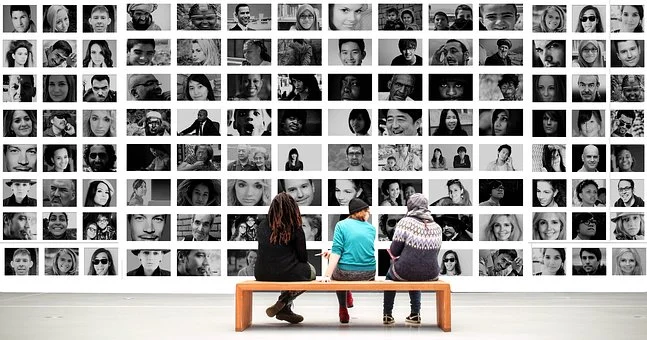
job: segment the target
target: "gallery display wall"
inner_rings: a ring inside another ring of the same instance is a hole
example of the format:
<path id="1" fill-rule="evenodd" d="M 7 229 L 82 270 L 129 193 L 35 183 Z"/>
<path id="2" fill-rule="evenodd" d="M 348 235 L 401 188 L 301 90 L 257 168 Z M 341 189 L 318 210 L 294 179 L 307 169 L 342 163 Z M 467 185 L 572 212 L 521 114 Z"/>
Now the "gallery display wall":
<path id="1" fill-rule="evenodd" d="M 4 291 L 232 293 L 236 282 L 253 278 L 257 229 L 276 193 L 287 192 L 300 204 L 309 260 L 321 276 L 327 265 L 318 254 L 331 248 L 336 223 L 347 217 L 349 200 L 358 196 L 370 204 L 375 237 L 378 280 L 384 277 L 391 261 L 386 250 L 411 193 L 424 193 L 436 222 L 443 228 L 443 242 L 438 258 L 442 279 L 451 282 L 454 291 L 645 291 L 647 243 L 644 239 L 645 155 L 644 114 L 644 6 L 612 1 L 570 4 L 430 1 L 401 3 L 282 2 L 132 3 L 116 0 L 108 4 L 37 1 L 34 6 L 8 2 L 2 6 L 2 197 L 3 233 L 0 243 L 0 286 Z"/>

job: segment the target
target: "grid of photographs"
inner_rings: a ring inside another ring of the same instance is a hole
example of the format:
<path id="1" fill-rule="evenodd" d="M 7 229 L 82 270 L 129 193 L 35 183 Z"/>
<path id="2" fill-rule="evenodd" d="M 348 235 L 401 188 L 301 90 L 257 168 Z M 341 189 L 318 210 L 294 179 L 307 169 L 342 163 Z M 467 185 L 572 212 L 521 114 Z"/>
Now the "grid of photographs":
<path id="1" fill-rule="evenodd" d="M 376 232 L 377 275 L 385 276 L 391 260 L 387 250 L 399 220 L 406 215 L 408 197 L 422 192 L 444 236 L 438 259 L 442 277 L 471 277 L 487 286 L 494 281 L 480 276 L 527 276 L 505 281 L 509 287 L 550 275 L 645 276 L 645 60 L 644 5 L 607 2 L 566 4 L 479 2 L 344 3 L 333 1 L 309 3 L 295 2 L 128 3 L 122 0 L 103 5 L 82 1 L 77 3 L 22 5 L 12 2 L 2 5 L 2 140 L 3 228 L 0 277 L 73 275 L 104 276 L 176 276 L 253 277 L 257 255 L 256 231 L 276 193 L 285 192 L 295 198 L 302 214 L 309 261 L 320 276 L 327 266 L 317 254 L 331 247 L 336 223 L 348 216 L 348 202 L 356 196 L 369 203 Z"/>

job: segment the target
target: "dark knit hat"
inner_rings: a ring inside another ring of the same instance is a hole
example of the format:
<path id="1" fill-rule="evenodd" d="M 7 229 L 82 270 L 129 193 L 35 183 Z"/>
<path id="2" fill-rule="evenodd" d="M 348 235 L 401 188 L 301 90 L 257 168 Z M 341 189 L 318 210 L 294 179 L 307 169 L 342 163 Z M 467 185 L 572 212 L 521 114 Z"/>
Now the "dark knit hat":
<path id="1" fill-rule="evenodd" d="M 133 255 L 138 256 L 138 254 L 141 252 L 139 251 L 145 250 L 160 251 L 164 254 L 166 254 L 170 252 L 170 250 L 168 249 L 134 249 L 130 250 Z"/>
<path id="2" fill-rule="evenodd" d="M 349 214 L 353 214 L 362 210 L 369 208 L 368 204 L 362 200 L 358 198 L 353 198 L 349 203 L 348 208 L 349 206 Z"/>

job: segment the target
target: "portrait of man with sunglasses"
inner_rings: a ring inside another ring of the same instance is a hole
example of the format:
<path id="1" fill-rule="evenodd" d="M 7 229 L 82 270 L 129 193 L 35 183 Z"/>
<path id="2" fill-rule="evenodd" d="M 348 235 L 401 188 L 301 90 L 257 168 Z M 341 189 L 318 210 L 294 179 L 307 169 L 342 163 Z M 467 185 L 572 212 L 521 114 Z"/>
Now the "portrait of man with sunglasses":
<path id="1" fill-rule="evenodd" d="M 114 145 L 106 144 L 107 145 L 95 144 L 93 145 L 85 145 L 83 158 L 84 162 L 84 172 L 112 172 L 116 171 L 116 153 Z"/>
<path id="2" fill-rule="evenodd" d="M 633 110 L 617 110 L 612 117 L 611 130 L 612 132 L 611 137 L 644 137 L 644 128 L 643 123 L 641 118 L 636 116 L 636 112 Z M 642 112 L 638 113 L 642 115 Z"/>

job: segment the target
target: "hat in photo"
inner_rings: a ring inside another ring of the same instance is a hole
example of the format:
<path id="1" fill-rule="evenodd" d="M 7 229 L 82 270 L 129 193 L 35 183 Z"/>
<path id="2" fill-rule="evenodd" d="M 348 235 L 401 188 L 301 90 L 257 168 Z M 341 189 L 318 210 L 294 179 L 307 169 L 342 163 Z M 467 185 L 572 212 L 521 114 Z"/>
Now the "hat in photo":
<path id="1" fill-rule="evenodd" d="M 156 111 L 148 111 L 146 114 L 146 119 L 153 118 L 158 118 L 156 119 L 162 120 L 162 116 L 160 112 Z"/>
<path id="2" fill-rule="evenodd" d="M 369 208 L 368 204 L 362 200 L 358 198 L 353 198 L 349 203 L 348 208 L 349 206 L 349 214 L 353 214 L 362 210 Z"/>
<path id="3" fill-rule="evenodd" d="M 129 13 L 135 11 L 135 10 L 139 10 L 150 13 L 154 12 L 157 9 L 158 5 L 156 4 L 148 4 L 139 3 L 135 4 L 130 4 L 127 6 L 127 10 Z"/>
<path id="4" fill-rule="evenodd" d="M 164 254 L 166 254 L 170 252 L 170 250 L 166 249 L 133 249 L 129 251 L 136 256 L 141 252 L 139 251 L 146 250 L 160 251 Z"/>
<path id="5" fill-rule="evenodd" d="M 453 227 L 457 232 L 462 231 L 467 229 L 467 225 L 461 220 L 457 214 L 446 214 L 442 215 L 435 215 L 434 220 L 442 227 L 448 225 Z"/>
<path id="6" fill-rule="evenodd" d="M 497 40 L 497 46 L 500 46 L 505 45 L 509 47 L 507 48 L 511 48 L 512 47 L 512 43 L 511 40 L 507 39 L 501 39 Z"/>
<path id="7" fill-rule="evenodd" d="M 37 183 L 37 181 L 36 180 L 28 179 L 11 179 L 9 180 L 8 180 L 4 183 L 8 186 L 10 186 L 14 183 L 28 183 L 31 185 L 33 185 Z"/>
<path id="8" fill-rule="evenodd" d="M 621 213 L 616 213 L 616 216 L 612 218 L 611 219 L 612 222 L 616 223 L 618 219 L 619 219 L 626 216 L 638 215 L 642 215 L 642 213 L 640 212 L 619 212 Z"/>

